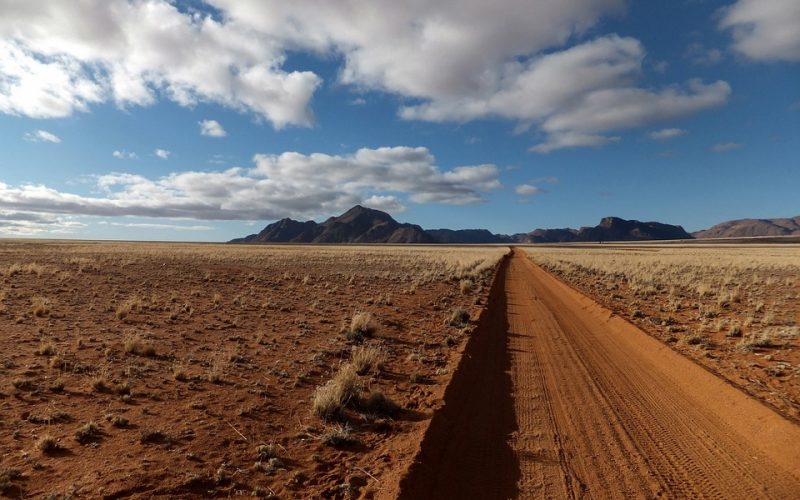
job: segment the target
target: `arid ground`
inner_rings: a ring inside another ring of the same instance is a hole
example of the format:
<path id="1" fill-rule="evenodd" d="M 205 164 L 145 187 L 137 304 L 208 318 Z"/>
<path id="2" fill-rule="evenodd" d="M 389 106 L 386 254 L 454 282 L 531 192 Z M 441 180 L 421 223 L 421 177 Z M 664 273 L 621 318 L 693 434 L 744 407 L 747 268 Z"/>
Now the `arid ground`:
<path id="1" fill-rule="evenodd" d="M 81 243 L 5 242 L 0 245 L 0 482 L 5 496 L 74 498 L 276 496 L 282 498 L 367 497 L 391 490 L 414 455 L 422 432 L 437 405 L 471 328 L 469 314 L 476 315 L 487 297 L 494 267 L 508 248 L 290 247 Z M 317 389 L 333 378 L 349 385 L 341 400 L 316 402 Z M 466 316 L 450 319 L 453 312 L 466 311 Z"/>
<path id="2" fill-rule="evenodd" d="M 528 247 L 251 246 L 4 242 L 0 247 L 0 451 L 0 491 L 7 496 L 63 498 L 186 498 L 251 496 L 282 498 L 576 498 L 580 497 L 695 498 L 793 498 L 800 492 L 800 427 L 797 422 L 798 247 L 683 247 L 666 246 Z"/>

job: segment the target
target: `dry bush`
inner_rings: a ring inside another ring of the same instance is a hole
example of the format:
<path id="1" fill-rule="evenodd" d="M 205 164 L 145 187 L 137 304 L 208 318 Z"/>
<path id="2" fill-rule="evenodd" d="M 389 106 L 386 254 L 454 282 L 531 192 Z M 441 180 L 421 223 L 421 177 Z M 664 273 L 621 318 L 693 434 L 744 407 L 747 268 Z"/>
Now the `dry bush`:
<path id="1" fill-rule="evenodd" d="M 353 442 L 350 426 L 347 424 L 339 424 L 328 427 L 320 437 L 320 441 L 330 446 L 341 446 L 349 444 Z"/>
<path id="2" fill-rule="evenodd" d="M 354 338 L 373 337 L 379 326 L 371 312 L 356 312 L 353 316 L 350 323 L 348 334 Z"/>
<path id="3" fill-rule="evenodd" d="M 155 346 L 151 343 L 145 340 L 138 334 L 129 334 L 124 342 L 124 350 L 126 353 L 140 355 L 140 356 L 155 357 L 157 353 Z"/>
<path id="4" fill-rule="evenodd" d="M 386 356 L 384 351 L 381 348 L 372 346 L 366 346 L 362 347 L 354 347 L 352 351 L 351 361 L 356 371 L 359 375 L 364 375 L 374 370 L 381 370 L 385 361 Z"/>
<path id="5" fill-rule="evenodd" d="M 39 438 L 36 443 L 36 448 L 40 451 L 45 454 L 52 454 L 58 452 L 61 448 L 61 446 L 56 438 L 48 434 L 46 434 Z"/>
<path id="6" fill-rule="evenodd" d="M 316 415 L 326 420 L 341 417 L 347 405 L 358 398 L 361 388 L 357 373 L 355 367 L 351 364 L 343 364 L 333 378 L 315 390 L 312 405 L 313 410 Z"/>
<path id="7" fill-rule="evenodd" d="M 474 282 L 472 280 L 468 279 L 462 279 L 459 284 L 460 293 L 465 295 L 469 293 L 473 290 L 474 286 Z"/>
<path id="8" fill-rule="evenodd" d="M 50 301 L 42 296 L 34 296 L 31 300 L 31 312 L 37 317 L 44 317 L 49 315 L 51 311 Z"/>
<path id="9" fill-rule="evenodd" d="M 56 350 L 55 344 L 51 340 L 46 342 L 42 342 L 36 352 L 37 355 L 44 356 L 51 356 L 55 354 Z"/>
<path id="10" fill-rule="evenodd" d="M 447 324 L 454 327 L 462 327 L 468 324 L 470 319 L 470 315 L 468 311 L 460 307 L 456 307 L 458 308 L 453 309 L 447 321 Z"/>
<path id="11" fill-rule="evenodd" d="M 79 443 L 84 444 L 94 441 L 98 440 L 101 435 L 101 430 L 99 425 L 95 421 L 90 421 L 78 428 L 75 433 L 75 438 Z"/>

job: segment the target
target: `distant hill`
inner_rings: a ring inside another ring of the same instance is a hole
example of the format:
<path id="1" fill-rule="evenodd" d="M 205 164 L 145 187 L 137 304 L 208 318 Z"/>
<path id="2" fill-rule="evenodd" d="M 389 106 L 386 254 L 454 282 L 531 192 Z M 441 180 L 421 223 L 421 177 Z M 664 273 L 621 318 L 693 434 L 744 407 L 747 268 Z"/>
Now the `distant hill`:
<path id="1" fill-rule="evenodd" d="M 601 220 L 600 224 L 594 227 L 584 227 L 579 230 L 576 236 L 576 241 L 629 241 L 662 240 L 692 239 L 691 235 L 680 226 L 665 224 L 657 222 L 642 222 L 635 220 L 627 220 L 615 217 L 606 217 Z"/>
<path id="2" fill-rule="evenodd" d="M 288 218 L 282 219 L 265 227 L 260 233 L 233 240 L 230 243 L 434 243 L 433 238 L 417 225 L 398 223 L 387 213 L 357 205 L 338 217 L 332 217 L 320 224 L 313 221 L 300 222 Z"/>
<path id="3" fill-rule="evenodd" d="M 302 222 L 287 218 L 282 219 L 265 227 L 260 233 L 233 240 L 230 243 L 431 243 L 454 244 L 558 243 L 567 242 L 668 240 L 693 238 L 682 227 L 656 222 L 643 222 L 612 217 L 603 218 L 598 226 L 575 229 L 537 229 L 528 233 L 519 233 L 510 236 L 492 233 L 485 229 L 468 229 L 462 230 L 440 229 L 423 230 L 420 226 L 396 221 L 387 213 L 358 205 L 337 217 L 332 217 L 320 224 L 313 221 Z"/>
<path id="4" fill-rule="evenodd" d="M 800 216 L 792 218 L 760 219 L 743 219 L 727 221 L 713 226 L 709 229 L 698 231 L 692 234 L 697 238 L 730 238 L 753 237 L 796 236 L 800 236 Z"/>
<path id="5" fill-rule="evenodd" d="M 505 235 L 494 234 L 485 229 L 466 229 L 462 230 L 440 229 L 429 229 L 425 231 L 438 243 L 447 244 L 498 244 L 514 242 L 513 238 Z"/>

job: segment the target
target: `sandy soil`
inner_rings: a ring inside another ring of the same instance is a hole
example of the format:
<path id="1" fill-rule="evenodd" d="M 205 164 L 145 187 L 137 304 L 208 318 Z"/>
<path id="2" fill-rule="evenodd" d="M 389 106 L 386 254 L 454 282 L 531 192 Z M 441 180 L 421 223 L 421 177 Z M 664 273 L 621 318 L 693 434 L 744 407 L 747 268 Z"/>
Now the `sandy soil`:
<path id="1" fill-rule="evenodd" d="M 491 267 L 473 278 L 473 287 L 463 293 L 451 267 L 421 250 L 281 248 L 173 245 L 2 242 L 0 254 L 0 493 L 17 498 L 183 498 L 249 496 L 292 498 L 364 498 L 392 496 L 403 471 L 411 461 L 434 410 L 441 405 L 443 391 L 471 329 L 450 326 L 445 322 L 453 309 L 461 306 L 477 317 L 490 287 Z M 390 415 L 349 406 L 342 418 L 326 422 L 312 413 L 314 391 L 350 358 L 355 342 L 343 332 L 355 310 L 372 312 L 379 326 L 376 333 L 361 344 L 383 349 L 385 366 L 358 378 L 363 391 L 380 391 L 401 408 Z M 333 446 L 322 442 L 328 432 L 340 425 L 350 428 L 350 440 Z M 57 444 L 51 450 L 41 450 L 47 435 Z"/>
<path id="2" fill-rule="evenodd" d="M 519 249 L 498 275 L 504 285 L 493 290 L 489 309 L 473 336 L 446 396 L 446 406 L 433 420 L 424 440 L 419 458 L 402 484 L 401 498 L 623 498 L 794 498 L 800 490 L 800 427 L 663 344 L 535 266 Z"/>

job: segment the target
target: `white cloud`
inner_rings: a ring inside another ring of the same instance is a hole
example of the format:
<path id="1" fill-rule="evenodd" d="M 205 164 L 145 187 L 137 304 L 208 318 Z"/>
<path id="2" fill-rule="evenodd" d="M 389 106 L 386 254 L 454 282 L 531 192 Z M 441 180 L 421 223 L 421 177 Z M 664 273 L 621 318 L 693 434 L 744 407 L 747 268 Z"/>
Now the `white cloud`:
<path id="1" fill-rule="evenodd" d="M 780 60 L 791 61 L 800 61 L 800 3 L 796 0 L 738 0 L 735 4 L 722 10 L 722 15 L 719 26 L 732 32 L 734 49 L 747 57 L 755 60 L 774 61 Z"/>
<path id="2" fill-rule="evenodd" d="M 60 191 L 46 186 L 29 184 L 12 186 L 0 182 L 0 209 L 40 213 L 100 216 L 128 216 L 214 220 L 270 220 L 287 216 L 305 218 L 338 213 L 360 203 L 397 212 L 404 210 L 402 198 L 414 203 L 470 204 L 485 201 L 482 193 L 499 187 L 499 169 L 494 165 L 459 166 L 442 172 L 435 164 L 435 159 L 426 148 L 389 147 L 373 149 L 361 149 L 350 155 L 304 154 L 289 152 L 278 155 L 255 155 L 252 169 L 236 168 L 212 172 L 187 171 L 174 173 L 155 179 L 128 173 L 113 173 L 96 177 L 96 187 L 101 195 L 87 196 Z"/>
<path id="3" fill-rule="evenodd" d="M 541 154 L 545 154 L 558 149 L 581 147 L 598 147 L 620 141 L 620 137 L 611 137 L 600 135 L 568 131 L 566 132 L 558 132 L 549 134 L 547 141 L 533 146 L 530 150 Z"/>
<path id="4" fill-rule="evenodd" d="M 43 142 L 60 143 L 62 142 L 61 138 L 54 134 L 50 132 L 43 130 L 36 130 L 31 132 L 27 132 L 24 136 L 25 140 L 33 142 Z"/>
<path id="5" fill-rule="evenodd" d="M 682 136 L 688 133 L 686 130 L 678 128 L 667 128 L 656 131 L 650 132 L 648 135 L 651 139 L 656 140 L 666 140 Z"/>
<path id="6" fill-rule="evenodd" d="M 138 155 L 134 152 L 130 152 L 123 150 L 116 150 L 112 152 L 112 157 L 123 160 L 130 160 L 137 159 Z"/>
<path id="7" fill-rule="evenodd" d="M 36 235 L 45 233 L 56 234 L 66 234 L 74 232 L 86 226 L 85 224 L 74 220 L 70 217 L 63 217 L 45 213 L 41 213 L 10 211 L 0 210 L 0 234 L 20 237 Z"/>
<path id="8" fill-rule="evenodd" d="M 171 151 L 159 148 L 154 151 L 155 156 L 162 159 L 166 160 L 167 159 L 171 156 Z"/>
<path id="9" fill-rule="evenodd" d="M 727 142 L 725 143 L 719 143 L 712 146 L 711 151 L 718 153 L 726 152 L 742 148 L 742 144 L 734 142 Z"/>
<path id="10" fill-rule="evenodd" d="M 199 122 L 201 135 L 205 136 L 218 138 L 225 137 L 227 133 L 220 123 L 215 120 L 204 120 Z"/>
<path id="11" fill-rule="evenodd" d="M 533 185 L 529 184 L 522 184 L 515 187 L 515 191 L 518 195 L 525 196 L 531 196 L 541 194 L 543 190 Z"/>
<path id="12" fill-rule="evenodd" d="M 27 2 L 0 0 L 0 112 L 39 118 L 65 117 L 75 112 L 87 111 L 90 105 L 112 100 L 120 106 L 151 106 L 160 95 L 186 107 L 201 102 L 213 102 L 238 110 L 252 112 L 280 128 L 290 124 L 309 125 L 314 121 L 308 105 L 321 80 L 312 71 L 282 71 L 286 47 L 270 34 L 249 28 L 236 21 L 218 20 L 195 11 L 182 12 L 171 2 L 160 0 L 140 1 L 106 0 Z"/>
<path id="13" fill-rule="evenodd" d="M 607 36 L 558 52 L 539 57 L 530 62 L 509 64 L 505 77 L 496 90 L 481 98 L 473 97 L 433 101 L 404 108 L 400 111 L 404 118 L 437 121 L 454 120 L 463 121 L 486 116 L 498 116 L 516 120 L 523 124 L 537 124 L 550 137 L 544 142 L 531 149 L 537 152 L 547 152 L 564 147 L 598 146 L 614 142 L 616 138 L 602 135 L 609 131 L 641 126 L 690 114 L 726 103 L 730 92 L 729 84 L 721 81 L 707 84 L 691 79 L 684 88 L 673 86 L 657 90 L 638 88 L 630 84 L 640 75 L 644 52 L 639 42 L 633 39 Z"/>

